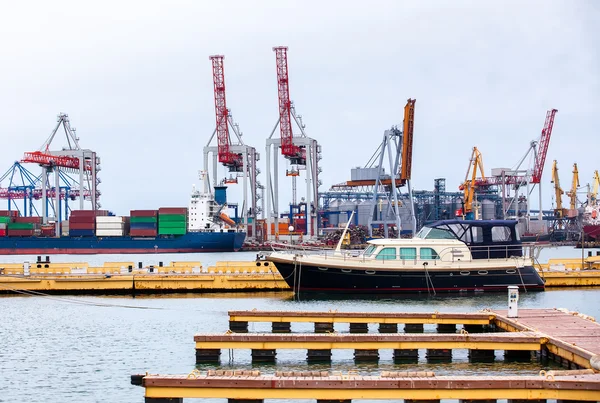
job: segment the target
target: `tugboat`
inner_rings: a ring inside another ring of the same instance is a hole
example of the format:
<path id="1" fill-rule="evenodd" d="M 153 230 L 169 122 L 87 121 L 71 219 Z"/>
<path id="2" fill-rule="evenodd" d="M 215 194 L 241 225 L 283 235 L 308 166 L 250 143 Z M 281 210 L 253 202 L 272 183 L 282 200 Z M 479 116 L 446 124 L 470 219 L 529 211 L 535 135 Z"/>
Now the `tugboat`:
<path id="1" fill-rule="evenodd" d="M 535 269 L 531 258 L 523 256 L 523 247 L 516 227 L 517 221 L 507 220 L 443 220 L 423 227 L 412 239 L 379 239 L 369 241 L 367 248 L 359 252 L 341 251 L 340 246 L 334 251 L 309 252 L 300 250 L 288 251 L 275 251 L 260 257 L 274 263 L 289 286 L 296 292 L 314 291 L 321 292 L 384 293 L 403 293 L 426 292 L 431 295 L 448 292 L 482 292 L 505 291 L 508 286 L 515 286 L 528 291 L 544 291 L 544 282 Z"/>

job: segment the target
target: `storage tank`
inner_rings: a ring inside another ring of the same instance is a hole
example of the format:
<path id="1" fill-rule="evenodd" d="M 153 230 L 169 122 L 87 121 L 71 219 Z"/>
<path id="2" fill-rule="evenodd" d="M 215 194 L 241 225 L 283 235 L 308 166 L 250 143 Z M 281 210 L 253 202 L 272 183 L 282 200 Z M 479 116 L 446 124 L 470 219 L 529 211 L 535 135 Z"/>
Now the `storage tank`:
<path id="1" fill-rule="evenodd" d="M 363 200 L 358 203 L 357 209 L 358 213 L 358 225 L 367 226 L 369 222 L 369 220 L 372 216 L 372 202 L 369 200 Z"/>
<path id="2" fill-rule="evenodd" d="M 481 202 L 482 208 L 482 219 L 485 220 L 493 220 L 495 217 L 495 203 L 491 200 L 484 200 Z"/>
<path id="3" fill-rule="evenodd" d="M 329 221 L 329 225 L 336 227 L 338 226 L 339 220 L 339 214 L 335 213 L 336 214 L 329 214 L 328 217 Z M 337 199 L 330 202 L 329 205 L 328 211 L 333 212 L 339 212 L 339 206 L 341 202 Z"/>
<path id="4" fill-rule="evenodd" d="M 351 211 L 355 211 L 357 207 L 357 202 L 353 200 L 345 200 L 340 203 L 339 208 L 340 213 L 339 216 L 339 220 L 338 225 L 341 226 L 345 226 L 348 221 L 349 216 L 351 213 Z"/>

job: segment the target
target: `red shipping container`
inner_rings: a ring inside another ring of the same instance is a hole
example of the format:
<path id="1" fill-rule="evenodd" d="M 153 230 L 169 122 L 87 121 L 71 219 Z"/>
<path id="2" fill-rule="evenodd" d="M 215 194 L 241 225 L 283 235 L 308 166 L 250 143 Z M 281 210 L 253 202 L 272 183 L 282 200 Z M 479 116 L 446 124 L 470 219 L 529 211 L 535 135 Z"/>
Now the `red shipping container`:
<path id="1" fill-rule="evenodd" d="M 71 217 L 77 217 L 90 216 L 94 217 L 99 216 L 105 216 L 109 215 L 107 210 L 74 210 L 72 211 L 71 212 Z"/>
<path id="2" fill-rule="evenodd" d="M 133 217 L 156 217 L 158 213 L 157 210 L 131 210 L 130 212 L 130 216 Z"/>
<path id="3" fill-rule="evenodd" d="M 76 217 L 71 216 L 69 219 L 69 223 L 95 223 L 95 216 L 74 216 Z"/>
<path id="4" fill-rule="evenodd" d="M 185 207 L 181 208 L 182 207 L 160 207 L 158 211 L 159 215 L 162 214 L 187 214 L 189 210 Z"/>
<path id="5" fill-rule="evenodd" d="M 7 230 L 5 229 L 0 229 L 0 236 L 6 236 L 7 234 Z"/>
<path id="6" fill-rule="evenodd" d="M 8 230 L 7 235 L 10 236 L 27 236 L 27 237 L 35 235 L 34 234 L 34 230 Z"/>
<path id="7" fill-rule="evenodd" d="M 157 236 L 157 231 L 154 229 L 131 229 L 129 235 L 133 237 L 139 236 L 142 237 L 153 237 Z"/>
<path id="8" fill-rule="evenodd" d="M 95 223 L 93 222 L 89 223 L 71 222 L 69 224 L 69 230 L 73 229 L 74 230 L 95 230 Z"/>
<path id="9" fill-rule="evenodd" d="M 15 223 L 36 223 L 41 224 L 42 222 L 42 217 L 15 217 L 14 220 Z"/>
<path id="10" fill-rule="evenodd" d="M 4 210 L 0 210 L 0 216 L 7 217 L 17 217 L 19 216 L 19 212 L 16 210 L 10 210 L 12 211 Z"/>

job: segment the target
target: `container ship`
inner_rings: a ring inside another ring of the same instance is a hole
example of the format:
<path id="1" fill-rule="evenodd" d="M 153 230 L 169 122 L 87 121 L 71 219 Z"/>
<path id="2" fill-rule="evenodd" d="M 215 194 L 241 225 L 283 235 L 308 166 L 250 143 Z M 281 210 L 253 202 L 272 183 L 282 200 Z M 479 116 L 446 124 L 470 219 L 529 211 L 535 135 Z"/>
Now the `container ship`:
<path id="1" fill-rule="evenodd" d="M 211 195 L 193 190 L 191 197 L 189 207 L 163 207 L 156 210 L 131 210 L 129 216 L 115 216 L 105 210 L 73 210 L 68 220 L 57 223 L 44 223 L 41 217 L 20 217 L 18 211 L 0 211 L 0 255 L 48 254 L 119 254 L 221 252 L 237 251 L 242 247 L 247 233 L 235 229 L 235 222 L 221 212 L 223 206 L 216 203 Z"/>

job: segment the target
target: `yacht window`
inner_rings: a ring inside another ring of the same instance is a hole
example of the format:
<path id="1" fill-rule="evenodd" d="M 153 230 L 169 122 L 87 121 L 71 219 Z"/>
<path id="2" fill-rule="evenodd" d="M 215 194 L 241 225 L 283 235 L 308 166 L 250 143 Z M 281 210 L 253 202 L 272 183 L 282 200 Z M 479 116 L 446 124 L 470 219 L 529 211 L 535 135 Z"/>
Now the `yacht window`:
<path id="1" fill-rule="evenodd" d="M 363 253 L 364 256 L 367 257 L 371 256 L 377 247 L 375 245 L 371 245 L 365 249 Z"/>
<path id="2" fill-rule="evenodd" d="M 379 260 L 395 260 L 396 258 L 396 248 L 392 247 L 387 247 L 389 248 L 384 248 L 378 253 L 376 258 Z"/>
<path id="3" fill-rule="evenodd" d="M 505 226 L 494 226 L 496 227 L 492 227 L 492 232 L 491 230 L 492 237 L 492 241 L 495 242 L 507 242 L 511 241 L 511 231 L 509 227 Z"/>
<path id="4" fill-rule="evenodd" d="M 400 248 L 400 258 L 403 260 L 415 260 L 417 256 L 416 249 L 417 248 Z"/>
<path id="5" fill-rule="evenodd" d="M 483 241 L 483 229 L 480 227 L 474 226 L 471 228 L 472 236 L 472 242 L 475 243 L 482 243 Z"/>
<path id="6" fill-rule="evenodd" d="M 435 250 L 431 248 L 420 248 L 420 259 L 423 260 L 434 260 L 439 259 L 439 256 Z"/>
<path id="7" fill-rule="evenodd" d="M 431 228 L 427 233 L 425 236 L 425 239 L 456 239 L 456 238 L 450 231 L 438 228 Z"/>

